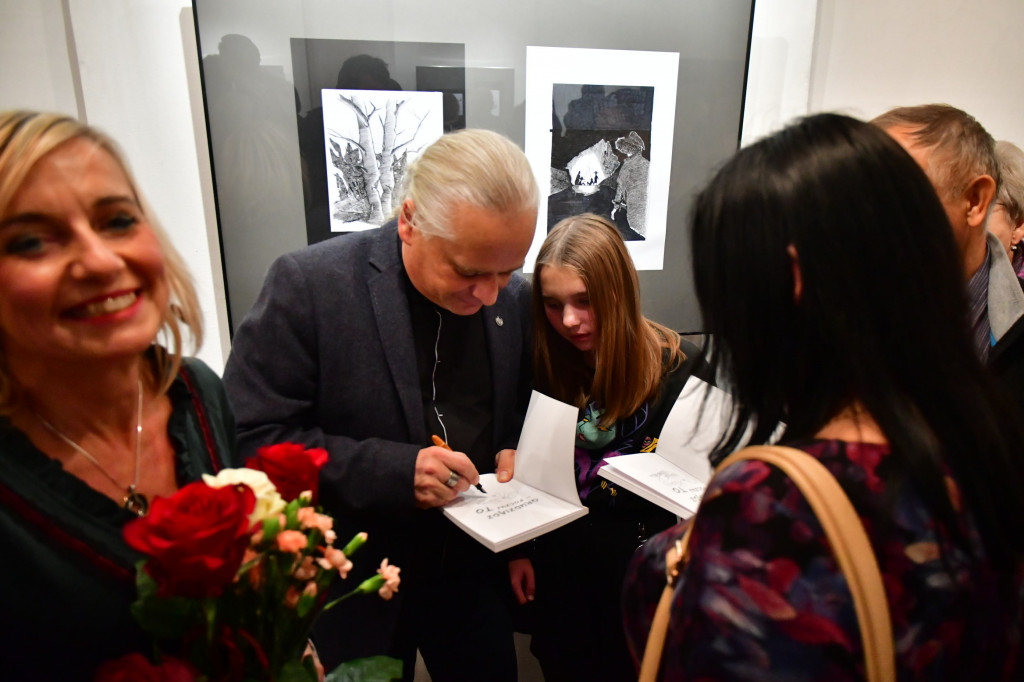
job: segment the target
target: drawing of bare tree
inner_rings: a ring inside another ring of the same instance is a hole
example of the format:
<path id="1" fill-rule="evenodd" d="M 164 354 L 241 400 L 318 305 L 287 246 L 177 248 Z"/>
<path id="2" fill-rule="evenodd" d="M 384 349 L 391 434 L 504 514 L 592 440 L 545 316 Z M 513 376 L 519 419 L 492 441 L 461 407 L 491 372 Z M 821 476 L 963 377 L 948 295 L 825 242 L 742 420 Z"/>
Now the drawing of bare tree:
<path id="1" fill-rule="evenodd" d="M 377 91 L 333 91 L 342 108 L 354 115 L 355 126 L 329 125 L 326 116 L 325 121 L 331 163 L 334 169 L 332 219 L 347 223 L 360 222 L 373 226 L 383 224 L 392 213 L 396 196 L 409 155 L 416 155 L 440 134 L 440 126 L 427 123 L 428 119 L 441 120 L 432 106 L 412 106 L 410 101 L 439 93 L 404 93 Z M 436 134 L 424 133 L 425 122 L 428 128 L 437 128 Z"/>

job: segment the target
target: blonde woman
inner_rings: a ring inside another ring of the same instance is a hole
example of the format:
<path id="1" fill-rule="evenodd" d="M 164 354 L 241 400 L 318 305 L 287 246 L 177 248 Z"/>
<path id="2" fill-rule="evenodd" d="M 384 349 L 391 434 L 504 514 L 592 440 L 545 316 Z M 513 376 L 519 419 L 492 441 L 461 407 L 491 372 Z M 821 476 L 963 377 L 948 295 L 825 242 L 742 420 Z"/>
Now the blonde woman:
<path id="1" fill-rule="evenodd" d="M 121 540 L 124 523 L 145 513 L 153 497 L 170 495 L 182 485 L 234 462 L 234 425 L 218 378 L 200 361 L 183 359 L 186 349 L 199 344 L 202 326 L 195 293 L 184 265 L 151 214 L 114 143 L 98 131 L 61 115 L 19 111 L 0 113 L 0 369 L 0 540 L 4 549 L 4 580 L 0 582 L 0 658 L 5 679 L 90 679 L 98 663 L 132 651 L 151 650 L 128 610 L 135 593 L 135 562 L 141 557 Z"/>

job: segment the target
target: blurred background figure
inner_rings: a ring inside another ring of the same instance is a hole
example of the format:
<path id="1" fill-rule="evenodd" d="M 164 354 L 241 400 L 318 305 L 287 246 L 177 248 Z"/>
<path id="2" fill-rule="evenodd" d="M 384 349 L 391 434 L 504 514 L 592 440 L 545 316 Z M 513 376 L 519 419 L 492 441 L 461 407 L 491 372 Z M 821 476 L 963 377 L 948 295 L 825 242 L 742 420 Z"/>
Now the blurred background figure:
<path id="1" fill-rule="evenodd" d="M 247 311 L 255 299 L 272 255 L 296 248 L 295 239 L 284 226 L 291 224 L 300 211 L 303 187 L 300 159 L 296 153 L 295 130 L 298 100 L 295 88 L 286 80 L 281 66 L 264 64 L 259 48 L 248 35 L 226 34 L 217 45 L 218 51 L 203 58 L 203 70 L 208 96 L 208 118 L 213 145 L 211 149 L 218 199 L 218 214 L 222 242 L 233 246 L 225 255 L 225 281 L 232 283 L 228 288 L 229 311 Z M 236 328 L 240 319 L 231 320 Z"/>
<path id="2" fill-rule="evenodd" d="M 987 228 L 998 188 L 1000 173 L 995 141 L 981 123 L 965 111 L 947 104 L 927 104 L 893 109 L 871 120 L 901 144 L 924 171 L 940 200 L 953 231 L 961 255 L 962 277 L 968 298 L 969 319 L 975 352 L 996 378 L 1010 393 L 1020 410 L 1024 410 L 1024 281 L 1017 276 L 1009 262 L 1001 256 L 1005 246 Z"/>
<path id="3" fill-rule="evenodd" d="M 89 679 L 98 664 L 126 653 L 152 651 L 149 641 L 128 610 L 135 597 L 135 563 L 143 557 L 122 541 L 121 529 L 129 520 L 145 514 L 152 499 L 235 462 L 234 424 L 218 377 L 200 361 L 185 358 L 201 341 L 201 317 L 190 276 L 149 209 L 113 142 L 98 131 L 61 115 L 26 112 L 0 112 L 0 370 L 0 535 L 5 563 L 0 589 L 0 659 L 4 679 Z"/>
<path id="4" fill-rule="evenodd" d="M 823 114 L 808 118 L 737 153 L 697 197 L 692 223 L 692 249 L 696 289 L 707 329 L 716 341 L 711 361 L 736 396 L 735 425 L 711 456 L 715 465 L 736 448 L 750 429 L 752 443 L 768 443 L 780 421 L 787 425 L 780 440 L 817 458 L 837 479 L 863 521 L 880 568 L 891 614 L 898 679 L 1020 680 L 1021 560 L 1024 555 L 1024 459 L 1020 457 L 1021 420 L 971 348 L 960 254 L 942 203 L 916 161 L 877 127 L 843 116 Z M 675 584 L 670 626 L 661 665 L 661 679 L 861 680 L 864 675 L 861 636 L 849 589 L 816 516 L 789 477 L 762 462 L 744 461 L 719 472 L 704 496 L 689 544 L 690 560 Z M 665 552 L 684 531 L 681 525 L 652 538 L 637 555 L 626 590 L 627 625 L 637 654 L 644 646 L 654 606 L 665 584 Z"/>
<path id="5" fill-rule="evenodd" d="M 1020 243 L 1024 237 L 1024 151 L 1009 141 L 998 141 L 995 150 L 1000 169 L 1001 183 L 989 219 L 988 227 L 990 232 L 997 236 L 1007 252 L 1015 273 L 1019 278 L 1024 277 L 1024 246 Z"/>

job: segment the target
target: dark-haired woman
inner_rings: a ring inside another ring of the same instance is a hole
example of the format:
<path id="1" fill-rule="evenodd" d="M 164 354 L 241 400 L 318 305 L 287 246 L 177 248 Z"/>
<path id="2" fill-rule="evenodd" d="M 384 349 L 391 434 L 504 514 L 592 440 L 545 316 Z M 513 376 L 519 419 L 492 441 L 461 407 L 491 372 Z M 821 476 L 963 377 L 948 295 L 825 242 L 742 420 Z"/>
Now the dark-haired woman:
<path id="1" fill-rule="evenodd" d="M 1018 420 L 1006 410 L 971 348 L 958 254 L 951 227 L 929 181 L 911 157 L 878 128 L 843 116 L 815 115 L 740 152 L 722 168 L 696 201 L 692 236 L 695 282 L 706 325 L 715 340 L 714 360 L 737 397 L 738 423 L 711 458 L 716 463 L 735 448 L 749 425 L 755 442 L 766 442 L 779 421 L 787 423 L 783 441 L 818 458 L 838 480 L 863 521 L 880 567 L 892 618 L 899 680 L 1019 680 L 1020 562 L 1024 545 L 1024 484 Z M 706 495 L 690 540 L 691 558 L 675 587 L 670 628 L 659 672 L 664 680 L 859 680 L 864 675 L 861 637 L 847 583 L 806 501 L 785 474 L 760 462 L 741 462 L 720 473 Z M 642 650 L 655 603 L 664 585 L 665 550 L 683 531 L 678 526 L 651 540 L 637 556 L 626 592 L 627 624 L 636 655 Z"/>
<path id="2" fill-rule="evenodd" d="M 533 285 L 535 387 L 544 393 L 580 408 L 574 461 L 578 493 L 590 510 L 587 516 L 536 541 L 533 556 L 510 563 L 513 587 L 520 602 L 534 601 L 535 625 L 531 648 L 540 662 L 547 682 L 567 680 L 635 680 L 622 626 L 620 595 L 626 567 L 636 547 L 650 535 L 675 523 L 674 515 L 602 479 L 597 470 L 608 458 L 655 449 L 662 425 L 690 374 L 705 375 L 706 365 L 699 350 L 672 331 L 642 316 L 637 273 L 616 226 L 595 214 L 583 214 L 562 220 L 550 233 L 539 251 Z"/>

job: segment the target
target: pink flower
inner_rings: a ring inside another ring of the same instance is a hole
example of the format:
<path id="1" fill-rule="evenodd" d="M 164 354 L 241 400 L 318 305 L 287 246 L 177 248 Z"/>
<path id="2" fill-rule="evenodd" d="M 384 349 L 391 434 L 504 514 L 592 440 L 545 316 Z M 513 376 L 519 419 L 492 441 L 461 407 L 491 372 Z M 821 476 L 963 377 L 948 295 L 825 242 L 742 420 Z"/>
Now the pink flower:
<path id="1" fill-rule="evenodd" d="M 324 533 L 333 528 L 333 519 L 329 516 L 317 513 L 313 507 L 300 507 L 297 512 L 297 518 L 300 523 L 301 527 L 306 529 L 315 528 Z"/>
<path id="2" fill-rule="evenodd" d="M 397 592 L 400 582 L 400 567 L 389 565 L 387 557 L 381 561 L 381 565 L 377 572 L 385 581 L 385 584 L 380 588 L 378 592 L 381 597 L 386 600 L 390 600 L 395 592 Z"/>
<path id="3" fill-rule="evenodd" d="M 316 576 L 318 570 L 314 562 L 314 558 L 311 556 L 305 556 L 299 564 L 294 570 L 292 574 L 297 580 L 310 580 Z"/>
<path id="4" fill-rule="evenodd" d="M 326 570 L 337 569 L 342 579 L 346 579 L 348 573 L 351 569 L 353 565 L 351 561 L 347 559 L 346 555 L 340 550 L 330 547 L 324 548 L 324 557 L 316 561 Z"/>
<path id="5" fill-rule="evenodd" d="M 288 588 L 285 596 L 284 603 L 286 607 L 294 609 L 297 605 L 301 596 L 301 592 L 296 587 L 292 586 Z"/>
<path id="6" fill-rule="evenodd" d="M 277 535 L 276 540 L 278 547 L 281 551 L 287 552 L 296 553 L 306 548 L 308 544 L 308 540 L 305 534 L 300 531 L 290 530 L 284 530 Z"/>
<path id="7" fill-rule="evenodd" d="M 316 583 L 311 581 L 306 584 L 303 590 L 302 594 L 315 597 L 318 593 L 318 589 Z"/>
<path id="8" fill-rule="evenodd" d="M 326 544 L 331 545 L 334 543 L 337 538 L 336 532 L 332 530 L 328 530 L 324 532 L 324 539 Z"/>

